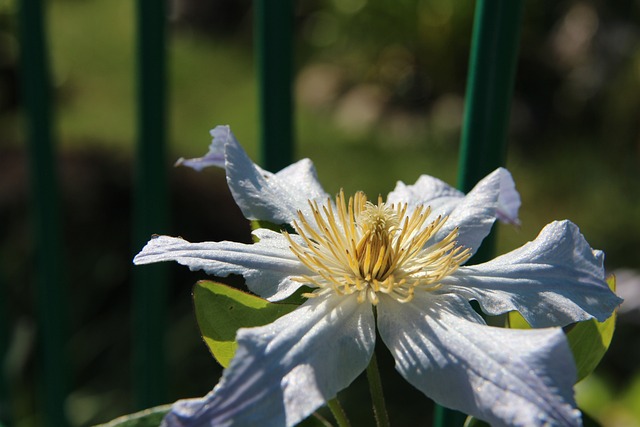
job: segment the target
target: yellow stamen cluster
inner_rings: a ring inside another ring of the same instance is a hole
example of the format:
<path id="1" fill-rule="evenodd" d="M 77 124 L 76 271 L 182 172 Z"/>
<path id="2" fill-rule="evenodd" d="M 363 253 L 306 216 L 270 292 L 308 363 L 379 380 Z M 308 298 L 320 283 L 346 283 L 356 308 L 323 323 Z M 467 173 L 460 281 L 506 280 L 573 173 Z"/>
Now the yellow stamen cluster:
<path id="1" fill-rule="evenodd" d="M 313 274 L 297 277 L 299 281 L 317 289 L 306 297 L 317 296 L 327 292 L 335 292 L 340 295 L 356 294 L 359 302 L 367 300 L 374 305 L 379 301 L 378 293 L 386 294 L 401 302 L 411 301 L 416 289 L 434 290 L 440 287 L 439 281 L 457 269 L 470 255 L 470 251 L 456 244 L 457 228 L 440 241 L 427 243 L 444 225 L 446 218 L 440 217 L 426 225 L 430 207 L 419 206 L 407 216 L 407 204 L 388 205 L 379 198 L 377 204 L 370 203 L 361 191 L 347 201 L 342 191 L 336 198 L 335 209 L 330 199 L 323 206 L 314 201 L 309 202 L 314 218 L 307 218 L 298 211 L 299 220 L 294 223 L 294 228 L 305 244 L 294 241 L 288 233 L 284 232 L 290 243 L 290 249 Z"/>

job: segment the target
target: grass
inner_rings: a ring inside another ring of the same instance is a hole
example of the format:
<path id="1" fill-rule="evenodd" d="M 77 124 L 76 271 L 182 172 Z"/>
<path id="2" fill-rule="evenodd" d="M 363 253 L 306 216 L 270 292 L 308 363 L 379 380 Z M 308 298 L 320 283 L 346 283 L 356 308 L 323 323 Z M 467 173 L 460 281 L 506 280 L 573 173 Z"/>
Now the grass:
<path id="1" fill-rule="evenodd" d="M 131 148 L 134 135 L 135 106 L 133 72 L 134 66 L 133 2 L 119 1 L 109 2 L 108 6 L 99 1 L 90 0 L 81 2 L 57 1 L 49 3 L 49 38 L 54 82 L 58 99 L 57 107 L 58 133 L 63 148 L 85 143 L 88 140 L 119 148 L 124 147 Z"/>
<path id="2" fill-rule="evenodd" d="M 88 0 L 80 2 L 66 1 L 51 1 L 49 11 L 49 28 L 54 80 L 58 97 L 58 132 L 63 148 L 74 147 L 90 142 L 130 151 L 135 141 L 135 43 L 133 2 L 120 0 L 109 1 Z M 168 79 L 169 95 L 167 111 L 170 149 L 183 155 L 199 155 L 207 148 L 209 138 L 208 129 L 219 123 L 231 124 L 242 139 L 246 141 L 250 152 L 255 151 L 255 125 L 256 121 L 254 72 L 250 52 L 228 43 L 199 38 L 184 32 L 170 38 L 167 54 L 169 61 Z"/>

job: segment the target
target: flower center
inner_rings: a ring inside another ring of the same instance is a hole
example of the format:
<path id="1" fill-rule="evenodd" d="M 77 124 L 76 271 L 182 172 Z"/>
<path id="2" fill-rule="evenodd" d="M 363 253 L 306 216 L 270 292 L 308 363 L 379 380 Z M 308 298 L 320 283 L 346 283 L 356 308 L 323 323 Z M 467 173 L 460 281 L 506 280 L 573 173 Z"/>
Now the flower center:
<path id="1" fill-rule="evenodd" d="M 385 204 L 380 197 L 377 204 L 369 203 L 365 194 L 360 191 L 346 201 L 342 190 L 336 198 L 335 209 L 330 199 L 323 206 L 314 201 L 309 201 L 313 218 L 307 218 L 298 211 L 299 220 L 294 222 L 294 228 L 305 244 L 284 232 L 290 243 L 290 248 L 297 257 L 312 273 L 294 279 L 317 289 L 305 297 L 313 297 L 329 292 L 345 295 L 357 294 L 359 303 L 367 300 L 374 305 L 378 303 L 380 293 L 388 295 L 400 302 L 407 302 L 411 300 L 416 289 L 431 291 L 440 287 L 440 280 L 457 269 L 470 255 L 470 251 L 456 244 L 459 229 L 455 229 L 439 242 L 429 241 L 444 225 L 447 217 L 439 217 L 429 223 L 425 222 L 430 212 L 430 207 L 419 206 L 407 215 L 407 204 Z"/>

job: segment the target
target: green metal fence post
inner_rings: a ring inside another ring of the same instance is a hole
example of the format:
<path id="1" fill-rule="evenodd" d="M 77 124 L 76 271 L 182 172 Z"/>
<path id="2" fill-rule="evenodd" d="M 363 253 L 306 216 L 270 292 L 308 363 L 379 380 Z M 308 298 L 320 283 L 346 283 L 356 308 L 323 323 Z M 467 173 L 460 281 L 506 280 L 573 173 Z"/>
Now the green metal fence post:
<path id="1" fill-rule="evenodd" d="M 9 317 L 7 313 L 7 302 L 5 296 L 0 293 L 0 427 L 4 423 L 9 424 L 12 420 L 11 408 L 10 402 L 9 387 L 6 369 L 6 361 L 9 350 Z M 0 292 L 6 289 L 6 283 L 0 273 Z"/>
<path id="2" fill-rule="evenodd" d="M 470 59 L 459 165 L 458 188 L 467 193 L 482 178 L 505 163 L 507 135 L 519 43 L 523 0 L 478 0 L 476 4 Z M 433 424 L 438 427 L 449 426 L 462 426 L 465 419 L 464 415 L 437 405 Z M 479 262 L 490 259 L 494 251 L 495 233 L 486 238 L 472 261 Z"/>
<path id="3" fill-rule="evenodd" d="M 44 425 L 57 426 L 67 425 L 64 409 L 67 387 L 67 359 L 64 348 L 66 342 L 65 323 L 66 309 L 62 277 L 63 271 L 58 206 L 58 188 L 51 125 L 50 79 L 45 39 L 43 6 L 41 0 L 21 0 L 19 7 L 19 27 L 22 80 L 21 88 L 26 117 L 26 132 L 30 155 L 30 174 L 32 194 L 32 216 L 36 253 L 36 261 L 34 272 L 36 283 L 36 302 L 40 361 L 39 386 L 42 390 Z"/>
<path id="4" fill-rule="evenodd" d="M 138 252 L 153 233 L 167 233 L 168 222 L 167 167 L 165 151 L 165 93 L 165 43 L 166 7 L 164 1 L 150 0 L 137 0 L 137 63 L 138 119 L 134 200 L 134 228 L 133 235 L 134 253 Z M 164 403 L 166 388 L 166 370 L 164 341 L 167 285 L 168 281 L 166 266 L 160 265 L 134 267 L 133 302 L 133 352 L 134 404 L 138 410 Z"/>
<path id="5" fill-rule="evenodd" d="M 477 0 L 469 69 L 459 168 L 459 188 L 466 193 L 484 176 L 503 164 L 505 160 L 507 135 L 519 43 L 523 0 Z"/>
<path id="6" fill-rule="evenodd" d="M 254 4 L 255 32 L 255 39 L 259 85 L 260 125 L 260 136 L 261 160 L 264 168 L 274 172 L 292 163 L 293 155 L 293 141 L 292 72 L 293 9 L 292 0 L 280 0 L 276 1 L 262 0 L 256 0 Z"/>

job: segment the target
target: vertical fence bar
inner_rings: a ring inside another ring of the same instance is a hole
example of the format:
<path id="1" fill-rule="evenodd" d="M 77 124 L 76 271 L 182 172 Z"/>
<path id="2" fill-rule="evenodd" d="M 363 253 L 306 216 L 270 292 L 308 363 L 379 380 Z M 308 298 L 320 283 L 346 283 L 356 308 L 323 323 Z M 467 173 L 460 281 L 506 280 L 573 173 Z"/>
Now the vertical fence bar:
<path id="1" fill-rule="evenodd" d="M 166 162 L 165 99 L 165 44 L 166 2 L 161 0 L 137 0 L 137 77 L 138 121 L 135 169 L 133 235 L 134 253 L 138 252 L 153 233 L 167 233 L 168 223 L 167 166 Z M 166 370 L 164 341 L 167 283 L 167 269 L 165 265 L 135 266 L 133 280 L 133 368 L 134 404 L 137 410 L 164 403 L 166 390 Z"/>
<path id="2" fill-rule="evenodd" d="M 470 59 L 459 165 L 458 187 L 466 193 L 482 178 L 497 168 L 504 165 L 507 148 L 507 136 L 520 37 L 520 27 L 522 18 L 523 0 L 479 0 L 476 6 L 475 18 Z M 474 257 L 474 263 L 490 259 L 493 255 L 495 244 L 495 233 L 491 233 Z"/>
<path id="3" fill-rule="evenodd" d="M 264 168 L 274 172 L 292 163 L 293 153 L 292 61 L 293 19 L 293 0 L 280 0 L 276 1 L 262 0 L 254 1 L 255 39 L 259 87 L 261 161 Z"/>
<path id="4" fill-rule="evenodd" d="M 484 176 L 503 164 L 506 156 L 506 142 L 518 52 L 523 0 L 477 0 L 468 76 L 464 123 L 462 131 L 461 150 L 459 168 L 459 186 L 461 190 L 467 192 Z"/>
<path id="5" fill-rule="evenodd" d="M 0 427 L 11 422 L 11 414 L 8 379 L 6 369 L 6 364 L 9 348 L 9 317 L 7 313 L 8 309 L 6 298 L 1 292 L 6 289 L 6 283 L 0 273 Z"/>
<path id="6" fill-rule="evenodd" d="M 461 191 L 468 192 L 483 177 L 505 163 L 508 128 L 519 44 L 523 0 L 478 0 L 476 4 L 465 105 L 465 114 L 463 123 L 459 164 L 458 187 Z M 434 421 L 435 427 L 454 426 L 462 426 L 465 420 L 465 415 L 436 405 Z M 485 240 L 473 259 L 474 263 L 485 261 L 493 256 L 495 245 L 495 234 L 491 233 Z"/>
<path id="7" fill-rule="evenodd" d="M 34 272 L 36 283 L 36 302 L 40 359 L 39 386 L 42 391 L 43 425 L 66 426 L 67 422 L 64 412 L 64 405 L 67 389 L 67 360 L 64 349 L 66 342 L 65 326 L 66 300 L 63 290 L 60 221 L 58 210 L 58 190 L 51 125 L 51 89 L 45 37 L 43 4 L 40 0 L 21 0 L 19 7 L 19 27 L 21 66 L 21 90 L 26 119 L 26 132 L 30 156 L 30 173 L 32 196 L 32 216 L 36 255 Z"/>

